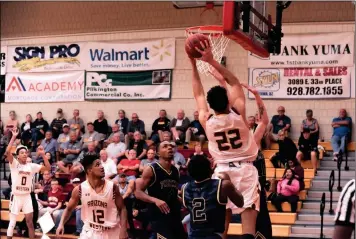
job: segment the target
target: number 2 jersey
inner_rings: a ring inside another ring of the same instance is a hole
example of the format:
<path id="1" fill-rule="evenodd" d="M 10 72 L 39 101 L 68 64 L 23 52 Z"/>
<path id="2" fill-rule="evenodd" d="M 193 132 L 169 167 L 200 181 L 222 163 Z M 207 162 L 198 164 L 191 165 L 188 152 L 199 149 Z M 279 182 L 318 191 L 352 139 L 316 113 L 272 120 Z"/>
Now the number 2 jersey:
<path id="1" fill-rule="evenodd" d="M 119 225 L 119 215 L 115 201 L 115 197 L 118 196 L 114 190 L 114 183 L 111 181 L 105 180 L 105 184 L 102 193 L 98 194 L 91 186 L 87 180 L 80 184 L 79 192 L 82 205 L 81 212 L 81 220 L 85 223 L 83 228 L 87 230 L 91 229 L 95 231 L 105 231 L 113 228 Z"/>
<path id="2" fill-rule="evenodd" d="M 207 120 L 206 125 L 206 132 L 208 140 L 208 146 L 209 152 L 213 158 L 215 162 L 220 163 L 227 163 L 241 161 L 253 161 L 256 159 L 258 152 L 258 147 L 254 139 L 253 133 L 249 130 L 241 116 L 236 113 L 231 109 L 229 114 L 225 114 L 213 115 Z"/>
<path id="3" fill-rule="evenodd" d="M 12 194 L 15 195 L 23 195 L 30 194 L 33 186 L 33 179 L 35 174 L 39 172 L 42 166 L 37 164 L 33 163 L 20 164 L 17 159 L 14 158 L 12 162 L 13 163 L 8 164 L 10 165 L 10 169 L 12 182 Z"/>
<path id="4" fill-rule="evenodd" d="M 182 190 L 183 192 L 182 199 L 183 197 L 183 205 L 189 210 L 191 218 L 191 222 L 190 226 L 191 228 L 189 236 L 194 237 L 203 237 L 210 236 L 216 234 L 222 234 L 225 229 L 225 224 L 226 202 L 220 202 L 221 179 L 208 179 L 198 183 L 193 181 L 188 183 L 184 185 Z"/>

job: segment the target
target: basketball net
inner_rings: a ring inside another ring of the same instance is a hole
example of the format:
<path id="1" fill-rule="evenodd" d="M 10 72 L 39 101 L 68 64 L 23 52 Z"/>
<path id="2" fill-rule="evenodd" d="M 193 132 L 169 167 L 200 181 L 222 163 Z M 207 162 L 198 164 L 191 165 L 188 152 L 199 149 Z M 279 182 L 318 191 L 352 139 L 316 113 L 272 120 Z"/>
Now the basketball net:
<path id="1" fill-rule="evenodd" d="M 193 34 L 203 34 L 208 37 L 212 51 L 213 56 L 216 61 L 220 63 L 223 55 L 225 51 L 230 39 L 224 36 L 222 26 L 216 25 L 219 16 L 217 12 L 214 8 L 214 2 L 210 2 L 208 1 L 205 8 L 200 15 L 201 22 L 202 26 L 191 27 L 186 29 L 186 38 Z M 197 68 L 199 72 L 206 75 L 210 75 L 209 73 L 211 66 L 207 63 L 198 59 L 197 60 Z"/>
<path id="2" fill-rule="evenodd" d="M 210 25 L 206 26 L 202 26 L 192 27 L 186 29 L 186 37 L 188 37 L 193 34 L 197 34 L 198 33 L 206 35 L 209 39 L 210 44 L 212 52 L 214 58 L 217 62 L 221 62 L 222 57 L 225 51 L 230 39 L 224 36 L 222 29 L 222 26 Z M 196 61 L 198 71 L 203 74 L 208 75 L 210 75 L 209 72 L 211 68 L 210 64 L 205 62 L 198 59 Z"/>

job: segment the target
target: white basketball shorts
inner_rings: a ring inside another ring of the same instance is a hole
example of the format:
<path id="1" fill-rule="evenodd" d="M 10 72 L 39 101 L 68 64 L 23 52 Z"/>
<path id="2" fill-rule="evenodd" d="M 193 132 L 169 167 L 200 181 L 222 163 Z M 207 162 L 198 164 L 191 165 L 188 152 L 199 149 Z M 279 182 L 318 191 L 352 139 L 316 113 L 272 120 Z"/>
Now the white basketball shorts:
<path id="1" fill-rule="evenodd" d="M 120 233 L 120 226 L 118 226 L 109 230 L 103 231 L 97 231 L 90 228 L 88 228 L 84 226 L 80 235 L 80 238 L 78 239 L 109 239 L 118 238 L 118 237 Z"/>
<path id="2" fill-rule="evenodd" d="M 30 194 L 22 195 L 16 195 L 12 194 L 10 200 L 10 206 L 9 204 L 10 213 L 17 215 L 22 211 L 24 214 L 28 214 L 33 212 L 33 208 L 31 196 Z"/>
<path id="3" fill-rule="evenodd" d="M 253 210 L 259 211 L 260 207 L 260 200 L 259 198 L 260 186 L 258 178 L 258 171 L 252 163 L 240 163 L 236 162 L 234 163 L 218 164 L 214 172 L 213 178 L 217 178 L 217 174 L 223 172 L 228 174 L 232 183 L 238 191 L 240 191 L 244 198 L 244 204 L 243 208 L 239 208 L 235 206 L 229 199 L 226 208 L 231 209 L 233 214 L 241 214 L 245 209 L 250 208 L 255 209 Z"/>

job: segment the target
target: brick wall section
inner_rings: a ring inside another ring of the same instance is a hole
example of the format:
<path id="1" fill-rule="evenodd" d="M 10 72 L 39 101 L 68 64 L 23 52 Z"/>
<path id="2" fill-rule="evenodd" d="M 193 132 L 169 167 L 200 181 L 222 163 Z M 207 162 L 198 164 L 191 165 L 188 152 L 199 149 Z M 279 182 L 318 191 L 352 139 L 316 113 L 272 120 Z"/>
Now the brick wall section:
<path id="1" fill-rule="evenodd" d="M 132 30 L 151 29 L 179 28 L 198 25 L 202 24 L 200 17 L 203 8 L 179 9 L 174 9 L 172 2 L 1 2 L 1 38 L 29 37 L 70 34 Z M 349 1 L 343 2 L 293 2 L 289 9 L 285 11 L 283 20 L 285 23 L 308 22 L 331 22 L 354 21 L 354 5 Z M 275 2 L 268 2 L 268 8 L 272 15 L 273 19 L 275 18 Z M 221 23 L 222 13 L 222 7 L 216 7 L 218 18 L 217 24 Z M 209 13 L 214 18 L 213 13 Z"/>
<path id="2" fill-rule="evenodd" d="M 139 40 L 157 38 L 176 37 L 176 65 L 173 76 L 172 101 L 144 101 L 92 102 L 58 103 L 22 103 L 18 104 L 12 103 L 6 103 L 1 105 L 1 118 L 6 121 L 10 110 L 15 110 L 17 113 L 21 122 L 23 121 L 26 114 L 30 113 L 34 116 L 39 109 L 44 113 L 44 117 L 50 121 L 55 117 L 56 108 L 60 107 L 64 110 L 66 117 L 70 117 L 73 109 L 77 108 L 81 109 L 81 115 L 85 121 L 91 121 L 95 119 L 97 110 L 101 109 L 104 111 L 109 122 L 113 122 L 116 118 L 119 109 L 125 109 L 129 116 L 134 112 L 138 112 L 140 118 L 146 122 L 146 128 L 149 132 L 153 121 L 158 115 L 159 109 L 166 109 L 170 118 L 175 117 L 177 109 L 181 108 L 185 110 L 187 116 L 191 118 L 195 108 L 195 102 L 192 95 L 191 84 L 191 72 L 189 62 L 186 57 L 184 50 L 184 29 L 172 29 L 168 30 L 148 31 L 137 31 L 117 33 L 81 35 L 75 36 L 63 36 L 52 38 L 33 38 L 1 41 L 1 45 L 14 45 L 37 44 L 64 42 L 89 41 L 122 41 L 126 42 L 132 39 Z M 270 117 L 275 114 L 278 106 L 281 105 L 285 106 L 287 115 L 291 117 L 292 121 L 292 138 L 296 139 L 299 135 L 300 124 L 305 115 L 305 110 L 309 108 L 314 110 L 315 117 L 319 120 L 321 128 L 321 138 L 330 139 L 332 131 L 331 125 L 330 125 L 332 118 L 338 116 L 338 110 L 345 107 L 351 116 L 355 115 L 354 99 L 342 100 L 332 100 L 266 100 L 265 103 Z M 247 52 L 238 45 L 232 42 L 226 51 L 227 63 L 227 68 L 237 75 L 242 82 L 247 82 L 248 73 L 247 66 Z M 354 24 L 330 23 L 332 24 L 303 24 L 291 25 L 285 24 L 284 29 L 284 33 L 306 33 L 333 32 L 354 31 Z M 254 114 L 256 111 L 255 101 L 247 99 L 247 114 Z M 212 79 L 203 77 L 205 89 L 207 89 L 216 83 Z"/>

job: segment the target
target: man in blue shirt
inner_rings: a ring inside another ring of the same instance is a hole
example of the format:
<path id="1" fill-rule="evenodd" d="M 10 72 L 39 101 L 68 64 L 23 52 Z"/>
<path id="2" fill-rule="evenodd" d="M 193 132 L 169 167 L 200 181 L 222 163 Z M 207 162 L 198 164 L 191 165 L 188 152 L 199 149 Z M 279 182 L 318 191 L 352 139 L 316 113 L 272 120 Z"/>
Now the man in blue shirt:
<path id="1" fill-rule="evenodd" d="M 265 137 L 266 141 L 266 145 L 267 149 L 269 149 L 271 144 L 271 140 L 273 142 L 277 142 L 278 140 L 278 133 L 281 129 L 282 130 L 284 131 L 286 136 L 288 136 L 288 132 L 290 132 L 291 124 L 291 119 L 287 116 L 285 114 L 285 109 L 283 106 L 279 106 L 277 110 L 278 114 L 273 116 L 269 125 L 268 125 Z"/>
<path id="2" fill-rule="evenodd" d="M 344 153 L 345 149 L 346 139 L 348 137 L 350 137 L 352 121 L 351 117 L 347 117 L 347 113 L 345 109 L 341 109 L 339 112 L 339 117 L 333 119 L 332 124 L 333 130 L 333 134 L 331 140 L 333 150 L 334 154 L 334 158 L 335 162 L 337 160 L 337 156 L 340 151 Z"/>

